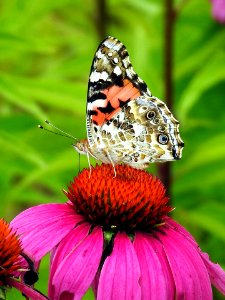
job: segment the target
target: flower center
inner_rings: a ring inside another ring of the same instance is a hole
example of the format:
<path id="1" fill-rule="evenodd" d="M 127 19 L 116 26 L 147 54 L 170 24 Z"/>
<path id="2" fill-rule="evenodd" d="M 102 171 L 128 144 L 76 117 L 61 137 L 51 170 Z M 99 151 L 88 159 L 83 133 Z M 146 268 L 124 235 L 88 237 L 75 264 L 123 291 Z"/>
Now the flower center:
<path id="1" fill-rule="evenodd" d="M 13 233 L 12 233 L 11 229 L 7 223 L 2 219 L 0 219 L 0 286 L 5 284 L 4 283 L 4 279 L 12 275 L 12 273 L 20 268 L 19 257 L 19 256 L 21 252 L 22 251 L 20 242 L 17 238 L 17 236 Z"/>
<path id="2" fill-rule="evenodd" d="M 157 177 L 153 176 L 142 170 L 135 169 L 126 165 L 116 165 L 116 177 L 114 177 L 114 171 L 111 165 L 103 164 L 94 168 L 83 170 L 74 180 L 69 187 L 69 191 L 66 194 L 73 204 L 77 213 L 82 214 L 86 219 L 94 225 L 101 225 L 105 231 L 120 231 L 124 230 L 128 233 L 133 233 L 134 230 L 149 231 L 156 227 L 164 222 L 164 218 L 172 209 L 168 204 L 168 198 L 164 187 L 161 182 Z"/>

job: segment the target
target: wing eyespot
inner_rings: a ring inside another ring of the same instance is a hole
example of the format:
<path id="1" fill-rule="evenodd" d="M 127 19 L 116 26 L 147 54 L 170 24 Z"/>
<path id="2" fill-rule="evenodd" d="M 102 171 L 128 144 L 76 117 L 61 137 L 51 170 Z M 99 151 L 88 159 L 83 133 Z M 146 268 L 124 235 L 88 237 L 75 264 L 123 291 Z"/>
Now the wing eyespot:
<path id="1" fill-rule="evenodd" d="M 169 140 L 168 136 L 164 134 L 160 134 L 158 137 L 158 142 L 163 145 L 167 144 Z"/>
<path id="2" fill-rule="evenodd" d="M 146 117 L 146 118 L 150 120 L 154 118 L 156 116 L 156 112 L 152 110 L 151 110 L 147 112 Z"/>

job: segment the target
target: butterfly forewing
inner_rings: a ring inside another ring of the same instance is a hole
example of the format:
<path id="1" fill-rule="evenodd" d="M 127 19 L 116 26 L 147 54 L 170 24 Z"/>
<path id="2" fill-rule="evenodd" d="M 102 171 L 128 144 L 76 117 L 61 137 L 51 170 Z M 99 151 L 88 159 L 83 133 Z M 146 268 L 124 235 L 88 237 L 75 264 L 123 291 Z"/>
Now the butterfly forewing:
<path id="1" fill-rule="evenodd" d="M 115 114 L 119 112 L 124 105 L 131 100 L 136 98 L 141 95 L 151 96 L 151 94 L 147 87 L 146 83 L 138 77 L 138 76 L 134 71 L 130 62 L 128 53 L 124 45 L 116 39 L 112 37 L 108 37 L 102 42 L 97 50 L 92 64 L 88 87 L 87 108 L 87 123 L 88 139 L 90 144 L 94 143 L 93 139 L 97 130 L 107 121 L 111 119 Z"/>

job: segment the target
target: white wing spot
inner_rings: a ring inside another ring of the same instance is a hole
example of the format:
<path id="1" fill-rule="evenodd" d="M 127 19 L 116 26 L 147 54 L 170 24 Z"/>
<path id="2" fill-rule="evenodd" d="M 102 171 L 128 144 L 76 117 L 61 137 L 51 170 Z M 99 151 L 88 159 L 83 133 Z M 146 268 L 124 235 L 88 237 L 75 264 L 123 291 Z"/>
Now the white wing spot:
<path id="1" fill-rule="evenodd" d="M 96 57 L 99 59 L 103 57 L 103 54 L 100 50 L 96 52 Z"/>
<path id="2" fill-rule="evenodd" d="M 109 39 L 105 41 L 104 42 L 103 44 L 110 49 L 112 49 L 117 52 L 121 47 L 121 43 L 118 42 L 118 40 Z"/>
<path id="3" fill-rule="evenodd" d="M 113 72 L 117 75 L 118 75 L 118 76 L 122 74 L 122 71 L 120 67 L 118 66 L 115 67 Z"/>
<path id="4" fill-rule="evenodd" d="M 108 77 L 108 73 L 105 71 L 103 71 L 100 76 L 100 79 L 104 80 L 105 81 L 106 81 Z"/>
<path id="5" fill-rule="evenodd" d="M 90 80 L 91 82 L 95 82 L 99 81 L 101 73 L 100 73 L 95 70 L 95 71 L 92 72 L 90 76 Z"/>
<path id="6" fill-rule="evenodd" d="M 130 63 L 129 57 L 126 57 L 123 61 L 125 69 L 126 67 L 127 69 Z"/>

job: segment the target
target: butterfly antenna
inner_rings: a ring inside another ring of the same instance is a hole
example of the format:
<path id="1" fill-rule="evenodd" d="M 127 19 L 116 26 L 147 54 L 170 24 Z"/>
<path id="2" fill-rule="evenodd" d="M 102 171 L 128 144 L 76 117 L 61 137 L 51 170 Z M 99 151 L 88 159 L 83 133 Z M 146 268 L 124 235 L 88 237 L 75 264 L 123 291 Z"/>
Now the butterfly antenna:
<path id="1" fill-rule="evenodd" d="M 54 131 L 46 128 L 41 125 L 38 125 L 38 129 L 39 128 L 52 133 L 58 135 L 69 138 L 69 139 L 76 140 L 76 138 L 60 129 L 51 123 L 47 120 L 45 120 L 45 123 L 51 127 L 55 130 L 57 131 Z"/>
<path id="2" fill-rule="evenodd" d="M 38 128 L 42 129 L 51 133 L 61 136 L 71 139 L 72 139 L 72 138 L 66 135 L 56 132 L 53 131 L 46 128 L 41 125 L 38 125 Z"/>
<path id="3" fill-rule="evenodd" d="M 46 121 L 44 122 L 53 128 L 58 131 L 65 136 L 67 136 L 71 138 L 72 139 L 76 140 L 76 138 L 70 134 L 65 132 L 59 128 L 57 127 L 49 121 L 48 120 L 44 120 Z"/>

